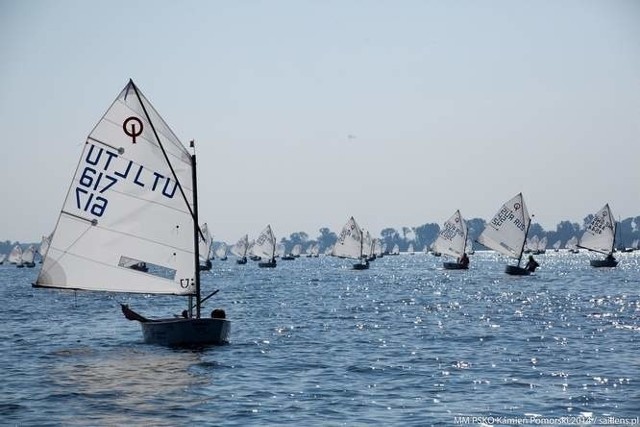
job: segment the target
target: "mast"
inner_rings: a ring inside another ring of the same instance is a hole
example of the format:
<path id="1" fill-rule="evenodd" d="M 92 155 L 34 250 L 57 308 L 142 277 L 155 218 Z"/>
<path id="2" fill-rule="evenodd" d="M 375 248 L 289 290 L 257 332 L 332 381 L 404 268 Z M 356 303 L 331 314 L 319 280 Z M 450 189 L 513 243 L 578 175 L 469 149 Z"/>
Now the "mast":
<path id="1" fill-rule="evenodd" d="M 195 147 L 194 140 L 191 140 L 190 145 L 194 150 L 193 154 L 191 155 L 192 169 L 193 202 L 193 219 L 194 231 L 193 229 L 195 254 L 194 255 L 194 267 L 196 295 L 196 318 L 201 318 L 201 294 L 200 279 L 199 256 L 199 235 L 200 231 L 198 219 L 197 181 Z"/>
<path id="2" fill-rule="evenodd" d="M 526 241 L 528 233 L 531 223 L 531 221 L 534 215 L 531 215 L 531 217 L 527 226 L 527 229 L 526 229 L 524 238 L 522 246 L 520 252 L 517 266 L 519 267 L 524 250 L 525 244 L 526 246 Z"/>

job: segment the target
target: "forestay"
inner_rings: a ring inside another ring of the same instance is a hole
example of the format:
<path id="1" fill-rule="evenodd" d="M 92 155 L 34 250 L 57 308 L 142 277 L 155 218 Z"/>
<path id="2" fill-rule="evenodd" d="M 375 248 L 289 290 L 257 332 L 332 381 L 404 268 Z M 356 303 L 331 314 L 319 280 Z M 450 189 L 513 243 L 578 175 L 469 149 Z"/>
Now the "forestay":
<path id="1" fill-rule="evenodd" d="M 609 206 L 610 205 L 606 204 L 595 215 L 585 231 L 579 242 L 578 246 L 587 249 L 605 254 L 610 254 L 613 252 L 615 236 L 615 222 Z"/>
<path id="2" fill-rule="evenodd" d="M 454 257 L 460 257 L 464 253 L 466 244 L 467 234 L 467 226 L 458 209 L 444 224 L 436 240 L 433 244 L 433 250 L 440 253 Z"/>
<path id="3" fill-rule="evenodd" d="M 190 154 L 131 80 L 88 136 L 54 231 L 49 249 L 35 286 L 108 291 L 187 295 L 195 294 L 195 256 L 193 212 L 192 165 Z M 146 273 L 127 268 L 125 264 L 132 258 L 153 267 Z"/>
<path id="4" fill-rule="evenodd" d="M 487 225 L 476 241 L 487 247 L 505 255 L 518 259 L 521 257 L 526 237 L 530 222 L 530 217 L 523 199 L 522 193 L 519 193 L 503 205 L 499 211 Z"/>
<path id="5" fill-rule="evenodd" d="M 362 258 L 363 237 L 363 233 L 353 217 L 351 217 L 342 229 L 340 234 L 333 248 L 331 255 L 339 257 L 358 259 Z"/>

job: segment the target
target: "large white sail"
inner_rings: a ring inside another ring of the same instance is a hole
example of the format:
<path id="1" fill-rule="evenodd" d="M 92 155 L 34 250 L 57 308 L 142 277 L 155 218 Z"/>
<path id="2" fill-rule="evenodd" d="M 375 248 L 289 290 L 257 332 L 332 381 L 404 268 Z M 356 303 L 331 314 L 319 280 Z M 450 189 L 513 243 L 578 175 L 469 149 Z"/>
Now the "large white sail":
<path id="1" fill-rule="evenodd" d="M 487 247 L 505 255 L 518 259 L 520 259 L 530 222 L 530 218 L 521 192 L 504 204 L 490 222 L 486 224 L 485 228 L 478 238 L 477 241 Z"/>
<path id="2" fill-rule="evenodd" d="M 333 248 L 331 255 L 339 257 L 358 259 L 362 258 L 363 242 L 363 233 L 353 217 L 351 217 L 342 229 L 340 234 Z"/>
<path id="3" fill-rule="evenodd" d="M 615 221 L 608 204 L 604 204 L 606 205 L 596 213 L 591 222 L 586 229 L 577 246 L 587 249 L 605 254 L 610 254 L 613 252 L 615 236 Z"/>
<path id="4" fill-rule="evenodd" d="M 259 236 L 256 240 L 254 245 L 252 248 L 252 254 L 268 260 L 269 260 L 275 257 L 276 247 L 276 239 L 270 225 L 267 225 L 265 229 L 261 232 Z"/>
<path id="5" fill-rule="evenodd" d="M 249 247 L 248 236 L 249 235 L 244 235 L 233 247 L 232 245 L 231 252 L 236 256 L 242 258 L 246 257 L 247 251 Z"/>
<path id="6" fill-rule="evenodd" d="M 8 261 L 12 264 L 22 264 L 22 259 L 23 251 L 20 245 L 15 245 L 12 249 L 10 253 L 9 252 Z"/>
<path id="7" fill-rule="evenodd" d="M 199 237 L 199 258 L 201 262 L 205 262 L 211 259 L 211 251 L 213 240 L 206 222 L 200 228 L 201 234 Z"/>
<path id="8" fill-rule="evenodd" d="M 465 250 L 467 235 L 467 228 L 466 223 L 458 209 L 444 224 L 436 240 L 432 246 L 434 251 L 457 258 L 461 256 Z"/>
<path id="9" fill-rule="evenodd" d="M 38 286 L 108 291 L 189 295 L 196 293 L 195 282 L 192 170 L 191 155 L 131 80 L 116 99 L 89 135 L 83 149 L 78 166 L 65 200 L 36 284 Z M 129 259 L 137 260 L 151 266 L 148 273 L 126 268 L 125 264 Z"/>

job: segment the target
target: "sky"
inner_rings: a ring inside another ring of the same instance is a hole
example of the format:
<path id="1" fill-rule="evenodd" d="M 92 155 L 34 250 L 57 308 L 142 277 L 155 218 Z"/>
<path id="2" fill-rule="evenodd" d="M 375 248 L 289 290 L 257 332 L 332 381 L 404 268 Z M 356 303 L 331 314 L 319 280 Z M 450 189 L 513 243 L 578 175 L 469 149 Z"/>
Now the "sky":
<path id="1" fill-rule="evenodd" d="M 633 0 L 535 0 L 378 1 L 374 0 L 169 1 L 0 0 L 0 107 L 2 204 L 0 210 L 0 239 L 33 243 L 53 230 L 87 135 L 131 77 L 183 142 L 197 141 L 200 218 L 208 223 L 216 240 L 234 242 L 247 232 L 253 238 L 269 223 L 279 239 L 301 230 L 316 238 L 322 226 L 338 232 L 350 216 L 376 235 L 385 227 L 397 228 L 444 222 L 458 208 L 464 217 L 491 219 L 503 203 L 521 191 L 535 222 L 552 231 L 561 220 L 579 222 L 608 203 L 617 219 L 640 215 L 640 2 Z"/>

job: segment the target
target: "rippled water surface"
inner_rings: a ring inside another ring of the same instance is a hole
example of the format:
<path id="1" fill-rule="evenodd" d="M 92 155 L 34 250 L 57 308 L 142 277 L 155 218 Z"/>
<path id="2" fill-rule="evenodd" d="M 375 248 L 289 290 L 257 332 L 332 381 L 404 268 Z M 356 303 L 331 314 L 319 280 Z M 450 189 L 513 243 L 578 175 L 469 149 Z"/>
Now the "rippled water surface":
<path id="1" fill-rule="evenodd" d="M 242 267 L 232 261 L 214 261 L 214 270 L 203 275 L 204 294 L 220 288 L 220 292 L 206 304 L 206 312 L 222 306 L 232 322 L 231 344 L 198 350 L 177 350 L 143 344 L 139 326 L 121 316 L 118 302 L 126 302 L 147 316 L 160 316 L 179 312 L 186 307 L 186 298 L 32 289 L 37 270 L 0 265 L 0 291 L 4 317 L 0 358 L 0 418 L 3 424 L 46 425 L 244 425 L 453 425 L 456 416 L 560 417 L 564 416 L 635 417 L 640 414 L 640 253 L 619 254 L 620 266 L 614 269 L 589 268 L 587 254 L 548 253 L 537 257 L 542 267 L 533 277 L 507 277 L 503 272 L 506 260 L 489 252 L 472 255 L 471 270 L 446 272 L 440 268 L 443 259 L 422 254 L 384 257 L 372 263 L 369 271 L 352 271 L 349 261 L 323 257 L 280 262 L 275 270 L 259 269 L 254 262 Z"/>

